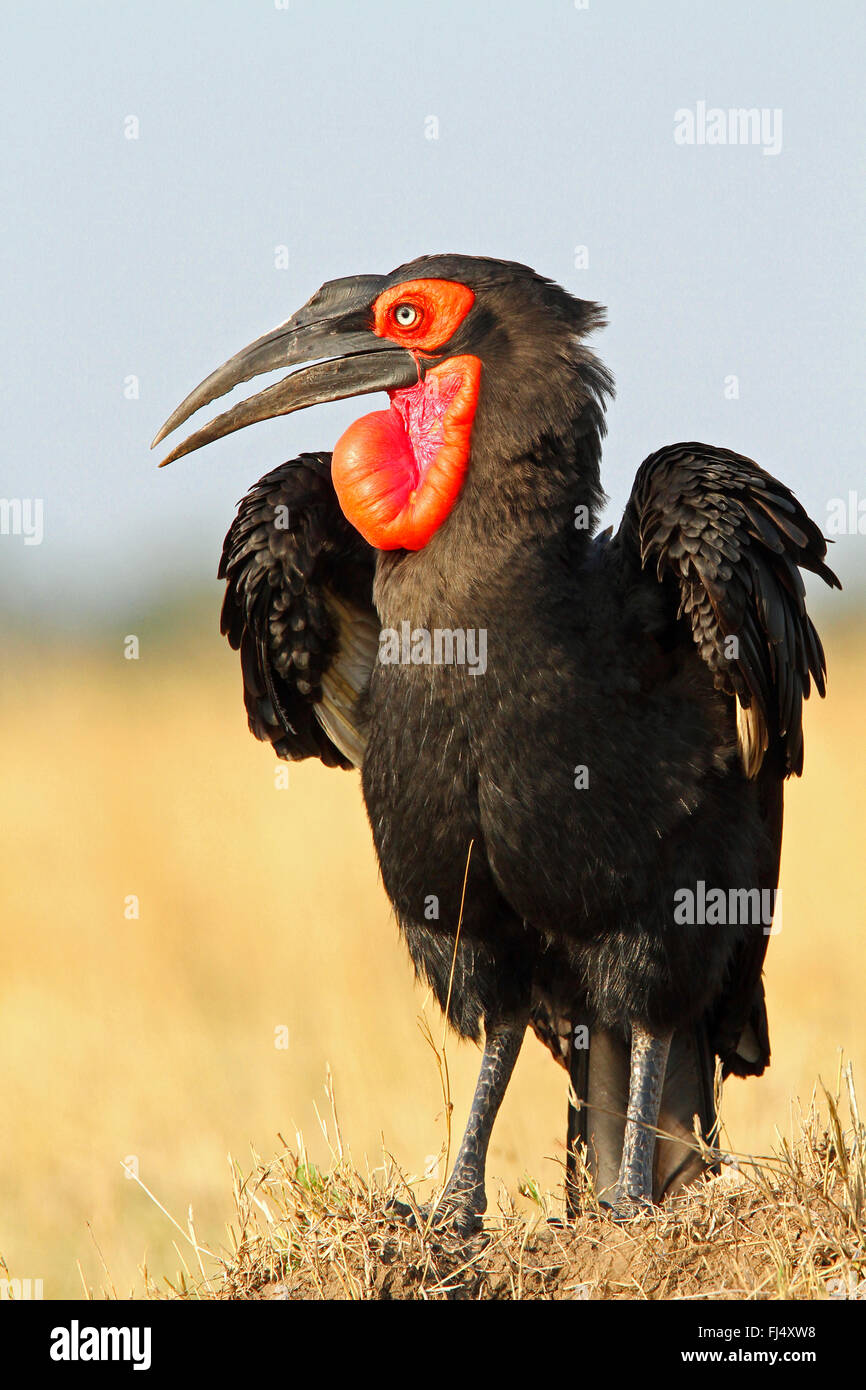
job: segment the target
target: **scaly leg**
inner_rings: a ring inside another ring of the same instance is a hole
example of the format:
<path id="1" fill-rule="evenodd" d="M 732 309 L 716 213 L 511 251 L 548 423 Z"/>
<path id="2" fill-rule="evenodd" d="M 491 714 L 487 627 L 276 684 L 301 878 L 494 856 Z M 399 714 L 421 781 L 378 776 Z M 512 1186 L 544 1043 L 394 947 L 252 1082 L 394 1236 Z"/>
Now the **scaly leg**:
<path id="1" fill-rule="evenodd" d="M 521 1047 L 528 1020 L 526 1013 L 516 1017 L 491 1022 L 486 1031 L 483 1057 L 468 1121 L 452 1172 L 441 1198 L 433 1210 L 424 1209 L 424 1217 L 432 1216 L 433 1226 L 451 1226 L 463 1236 L 481 1229 L 483 1215 L 486 1209 L 485 1166 L 491 1132 Z M 411 1218 L 411 1208 L 397 1202 L 398 1214 Z"/>
<path id="2" fill-rule="evenodd" d="M 604 1201 L 604 1205 L 611 1207 L 615 1216 L 623 1219 L 636 1214 L 653 1201 L 653 1162 L 656 1138 L 654 1130 L 657 1125 L 672 1033 L 654 1034 L 636 1021 L 632 1021 L 631 1064 L 628 1106 L 622 1155 L 616 1188 Z"/>

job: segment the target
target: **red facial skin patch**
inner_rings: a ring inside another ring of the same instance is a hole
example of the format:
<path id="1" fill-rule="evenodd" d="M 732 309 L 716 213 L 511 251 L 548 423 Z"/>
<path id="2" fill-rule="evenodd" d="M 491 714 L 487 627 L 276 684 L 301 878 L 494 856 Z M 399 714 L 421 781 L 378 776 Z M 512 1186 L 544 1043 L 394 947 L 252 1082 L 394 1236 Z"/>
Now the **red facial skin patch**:
<path id="1" fill-rule="evenodd" d="M 432 351 L 448 342 L 473 305 L 475 294 L 469 287 L 458 282 L 433 279 L 404 282 L 383 292 L 373 304 L 373 331 L 377 336 L 389 338 L 405 348 L 415 351 Z M 416 317 L 409 323 L 401 323 L 400 309 L 415 311 Z"/>
<path id="2" fill-rule="evenodd" d="M 336 444 L 332 460 L 332 479 L 343 514 L 369 544 L 380 549 L 422 549 L 452 509 L 461 488 L 469 459 L 471 431 L 479 393 L 481 362 L 476 356 L 467 355 L 451 358 L 429 370 L 416 386 L 390 392 L 391 405 L 389 410 L 373 412 L 352 423 Z M 407 285 L 403 285 L 396 304 L 408 302 Z"/>
<path id="3" fill-rule="evenodd" d="M 421 549 L 448 515 L 460 491 L 468 464 L 471 432 L 478 397 L 481 363 L 474 355 L 457 356 L 429 369 L 416 386 L 390 392 L 391 409 L 366 415 L 349 427 L 334 448 L 331 475 L 341 508 L 349 521 L 372 546 L 381 549 Z M 433 351 L 447 343 L 471 309 L 476 295 L 469 287 L 458 282 L 436 279 L 422 279 L 400 283 L 382 292 L 372 304 L 372 332 L 401 346 L 415 355 Z"/>

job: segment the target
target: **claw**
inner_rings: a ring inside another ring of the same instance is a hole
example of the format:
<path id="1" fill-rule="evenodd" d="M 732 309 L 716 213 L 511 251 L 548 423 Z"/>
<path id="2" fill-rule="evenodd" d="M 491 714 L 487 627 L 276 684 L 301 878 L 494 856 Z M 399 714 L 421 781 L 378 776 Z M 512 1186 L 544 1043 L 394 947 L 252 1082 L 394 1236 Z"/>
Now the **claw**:
<path id="1" fill-rule="evenodd" d="M 608 1196 L 601 1199 L 599 1204 L 607 1217 L 615 1223 L 621 1224 L 650 1213 L 654 1208 L 652 1201 L 645 1198 L 632 1196 L 618 1187 Z"/>
<path id="2" fill-rule="evenodd" d="M 394 1198 L 388 1205 L 388 1211 L 412 1229 L 431 1230 L 438 1232 L 451 1231 L 462 1237 L 469 1237 L 483 1231 L 483 1213 L 486 1202 L 482 1205 L 464 1195 L 448 1194 L 447 1189 L 437 1204 L 428 1203 L 415 1207 Z"/>

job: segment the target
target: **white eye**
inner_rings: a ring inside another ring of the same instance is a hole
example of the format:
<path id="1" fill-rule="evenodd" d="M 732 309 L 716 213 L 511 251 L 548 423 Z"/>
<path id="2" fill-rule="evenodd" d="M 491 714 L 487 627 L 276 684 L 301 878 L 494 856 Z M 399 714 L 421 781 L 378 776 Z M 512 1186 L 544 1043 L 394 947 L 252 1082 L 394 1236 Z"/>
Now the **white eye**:
<path id="1" fill-rule="evenodd" d="M 406 328 L 413 326 L 418 320 L 420 316 L 418 311 L 415 306 L 410 303 L 406 302 L 397 305 L 393 311 L 395 320 L 401 327 Z"/>

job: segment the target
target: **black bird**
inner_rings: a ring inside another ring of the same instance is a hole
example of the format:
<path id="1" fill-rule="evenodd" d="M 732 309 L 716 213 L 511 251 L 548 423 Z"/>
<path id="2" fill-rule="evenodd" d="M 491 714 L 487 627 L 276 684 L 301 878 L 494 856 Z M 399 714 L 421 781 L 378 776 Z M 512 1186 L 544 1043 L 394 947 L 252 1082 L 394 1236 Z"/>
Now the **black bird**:
<path id="1" fill-rule="evenodd" d="M 585 342 L 605 322 L 603 312 L 520 264 L 454 255 L 422 257 L 389 274 L 329 281 L 299 312 L 216 370 L 175 410 L 154 443 L 237 384 L 278 367 L 309 364 L 219 416 L 172 451 L 166 463 L 250 423 L 342 397 L 387 389 L 391 405 L 354 423 L 329 453 L 304 454 L 269 473 L 248 493 L 226 539 L 219 575 L 227 581 L 221 629 L 240 654 L 250 729 L 285 759 L 320 758 L 327 766 L 358 767 L 382 875 L 417 973 L 431 985 L 456 1032 L 485 1042 L 470 1119 L 437 1216 L 472 1230 L 485 1210 L 484 1173 L 489 1134 L 529 1024 L 572 1075 L 571 1141 L 583 1140 L 599 1194 L 619 1216 L 673 1192 L 705 1170 L 693 1126 L 712 1139 L 716 1058 L 724 1075 L 760 1075 L 770 1058 L 762 975 L 779 867 L 784 779 L 803 769 L 802 704 L 813 682 L 825 694 L 825 654 L 804 606 L 803 568 L 837 587 L 821 532 L 786 487 L 744 456 L 696 442 L 661 448 L 641 465 L 618 532 L 597 535 L 604 410 L 613 379 Z"/>

